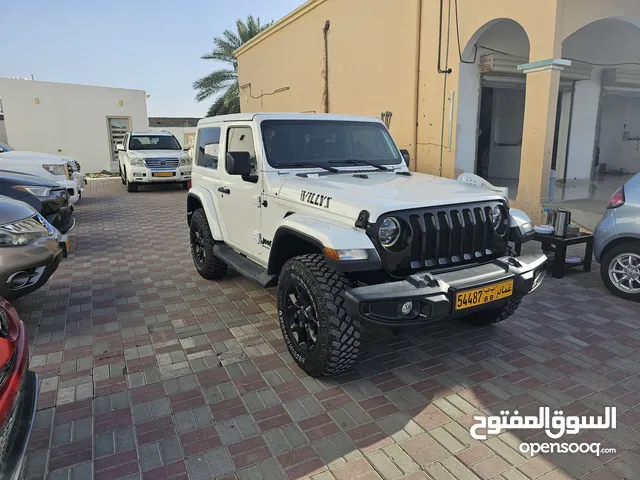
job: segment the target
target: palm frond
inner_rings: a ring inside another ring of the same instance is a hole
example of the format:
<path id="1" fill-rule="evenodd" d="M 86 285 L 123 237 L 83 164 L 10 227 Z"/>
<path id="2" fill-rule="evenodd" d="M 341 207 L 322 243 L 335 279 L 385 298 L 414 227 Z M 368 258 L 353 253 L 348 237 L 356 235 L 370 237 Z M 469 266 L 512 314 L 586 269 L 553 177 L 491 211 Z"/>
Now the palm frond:
<path id="1" fill-rule="evenodd" d="M 234 83 L 237 84 L 237 74 L 235 70 L 216 70 L 194 82 L 193 87 L 197 92 L 196 97 L 196 101 L 202 101 L 226 89 Z"/>

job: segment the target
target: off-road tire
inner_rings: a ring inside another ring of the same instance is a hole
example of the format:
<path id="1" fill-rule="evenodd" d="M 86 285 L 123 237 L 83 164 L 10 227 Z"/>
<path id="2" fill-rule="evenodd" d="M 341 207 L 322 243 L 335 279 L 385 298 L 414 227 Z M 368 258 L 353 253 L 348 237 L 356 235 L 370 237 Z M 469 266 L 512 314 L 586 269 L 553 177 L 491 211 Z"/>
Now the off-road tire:
<path id="1" fill-rule="evenodd" d="M 608 290 L 615 295 L 621 298 L 637 302 L 640 302 L 640 294 L 635 293 L 625 292 L 617 288 L 610 279 L 608 269 L 610 264 L 614 258 L 623 253 L 632 253 L 640 256 L 640 244 L 633 242 L 627 242 L 612 248 L 602 257 L 600 270 L 601 278 Z"/>
<path id="2" fill-rule="evenodd" d="M 197 271 L 204 278 L 210 280 L 220 279 L 227 273 L 228 265 L 223 261 L 213 254 L 213 248 L 215 241 L 212 236 L 205 213 L 203 209 L 197 209 L 192 216 L 190 226 L 190 241 L 192 257 Z M 191 240 L 198 228 L 204 240 L 205 257 L 204 262 L 199 262 L 194 255 L 194 248 Z"/>
<path id="3" fill-rule="evenodd" d="M 187 182 L 182 182 L 182 186 L 184 190 L 189 190 L 189 183 Z"/>
<path id="4" fill-rule="evenodd" d="M 347 279 L 327 265 L 322 254 L 310 254 L 293 258 L 287 261 L 281 271 L 278 284 L 277 299 L 280 325 L 287 348 L 298 365 L 311 376 L 318 377 L 338 374 L 351 366 L 356 359 L 360 343 L 360 322 L 348 316 L 344 307 L 345 301 L 345 287 L 349 283 Z M 282 311 L 286 304 L 285 295 L 288 287 L 293 281 L 305 290 L 311 299 L 319 325 L 316 347 L 305 355 L 301 354 L 292 343 L 284 323 L 284 317 Z"/>
<path id="5" fill-rule="evenodd" d="M 121 165 L 119 165 L 119 171 L 121 179 L 121 181 L 123 185 L 126 185 L 125 174 L 124 176 L 123 171 Z"/>
<path id="6" fill-rule="evenodd" d="M 130 193 L 134 192 L 138 192 L 138 188 L 139 188 L 138 184 L 133 182 L 128 182 L 130 181 L 126 180 L 126 184 L 127 192 L 131 192 Z"/>
<path id="7" fill-rule="evenodd" d="M 466 316 L 462 317 L 462 321 L 471 325 L 478 326 L 485 326 L 494 324 L 505 320 L 512 315 L 513 315 L 520 305 L 523 297 L 515 297 L 508 300 L 505 304 L 500 307 L 493 308 L 476 312 Z"/>

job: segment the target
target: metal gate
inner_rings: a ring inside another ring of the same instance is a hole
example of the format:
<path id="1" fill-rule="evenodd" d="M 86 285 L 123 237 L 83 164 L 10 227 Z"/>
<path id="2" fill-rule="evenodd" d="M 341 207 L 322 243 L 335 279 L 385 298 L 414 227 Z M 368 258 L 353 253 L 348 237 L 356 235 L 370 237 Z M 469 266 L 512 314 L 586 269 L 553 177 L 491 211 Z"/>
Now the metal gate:
<path id="1" fill-rule="evenodd" d="M 119 172 L 119 154 L 116 148 L 116 145 L 123 142 L 124 136 L 131 130 L 130 125 L 130 118 L 116 117 L 107 117 L 111 152 L 111 172 Z"/>

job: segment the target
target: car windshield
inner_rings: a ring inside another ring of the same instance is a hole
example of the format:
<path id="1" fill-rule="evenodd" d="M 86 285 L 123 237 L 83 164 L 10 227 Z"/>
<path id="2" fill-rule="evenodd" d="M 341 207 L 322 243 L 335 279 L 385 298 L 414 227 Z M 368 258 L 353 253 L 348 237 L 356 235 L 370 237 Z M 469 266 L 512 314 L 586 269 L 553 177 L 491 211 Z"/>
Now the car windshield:
<path id="1" fill-rule="evenodd" d="M 383 125 L 373 122 L 338 121 L 322 120 L 265 120 L 261 124 L 263 138 L 268 164 L 276 168 L 309 168 L 317 164 L 318 166 L 330 164 L 334 167 L 359 165 L 363 166 L 396 165 L 401 164 L 402 158 L 389 133 Z"/>
<path id="2" fill-rule="evenodd" d="M 168 135 L 136 135 L 131 137 L 129 144 L 129 150 L 181 150 L 181 147 L 175 137 Z"/>
<path id="3" fill-rule="evenodd" d="M 0 143 L 0 152 L 9 152 L 13 150 L 8 144 L 1 142 Z"/>

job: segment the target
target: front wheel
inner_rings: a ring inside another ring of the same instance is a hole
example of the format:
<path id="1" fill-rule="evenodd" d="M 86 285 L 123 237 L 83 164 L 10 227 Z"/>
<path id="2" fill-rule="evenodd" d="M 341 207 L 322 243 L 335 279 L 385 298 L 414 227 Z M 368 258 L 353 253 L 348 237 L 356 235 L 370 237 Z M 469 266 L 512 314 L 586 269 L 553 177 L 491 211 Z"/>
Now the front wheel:
<path id="1" fill-rule="evenodd" d="M 123 166 L 119 165 L 119 171 L 121 179 L 122 184 L 124 185 L 126 184 L 125 173 L 124 175 L 122 167 Z"/>
<path id="2" fill-rule="evenodd" d="M 601 277 L 606 287 L 614 294 L 622 298 L 634 301 L 640 301 L 640 245 L 635 243 L 624 243 L 613 248 L 605 254 L 602 260 L 601 267 Z"/>
<path id="3" fill-rule="evenodd" d="M 478 311 L 462 318 L 463 321 L 469 324 L 477 326 L 484 326 L 494 324 L 505 320 L 516 312 L 521 303 L 522 297 L 515 297 L 510 299 L 503 305 L 499 307 Z"/>
<path id="4" fill-rule="evenodd" d="M 290 353 L 296 362 L 305 372 L 314 377 L 338 374 L 352 365 L 358 353 L 360 342 L 360 322 L 348 316 L 344 307 L 345 299 L 345 287 L 348 283 L 347 279 L 327 265 L 322 255 L 313 254 L 293 258 L 286 262 L 279 276 L 277 298 L 279 320 L 284 339 Z"/>
<path id="5" fill-rule="evenodd" d="M 228 267 L 226 263 L 213 254 L 213 248 L 215 241 L 212 237 L 206 216 L 203 209 L 198 209 L 193 214 L 190 225 L 190 240 L 192 256 L 196 269 L 203 278 L 211 280 L 221 278 L 226 274 Z"/>
<path id="6" fill-rule="evenodd" d="M 184 190 L 189 190 L 189 183 L 187 182 L 182 182 L 182 186 Z"/>

